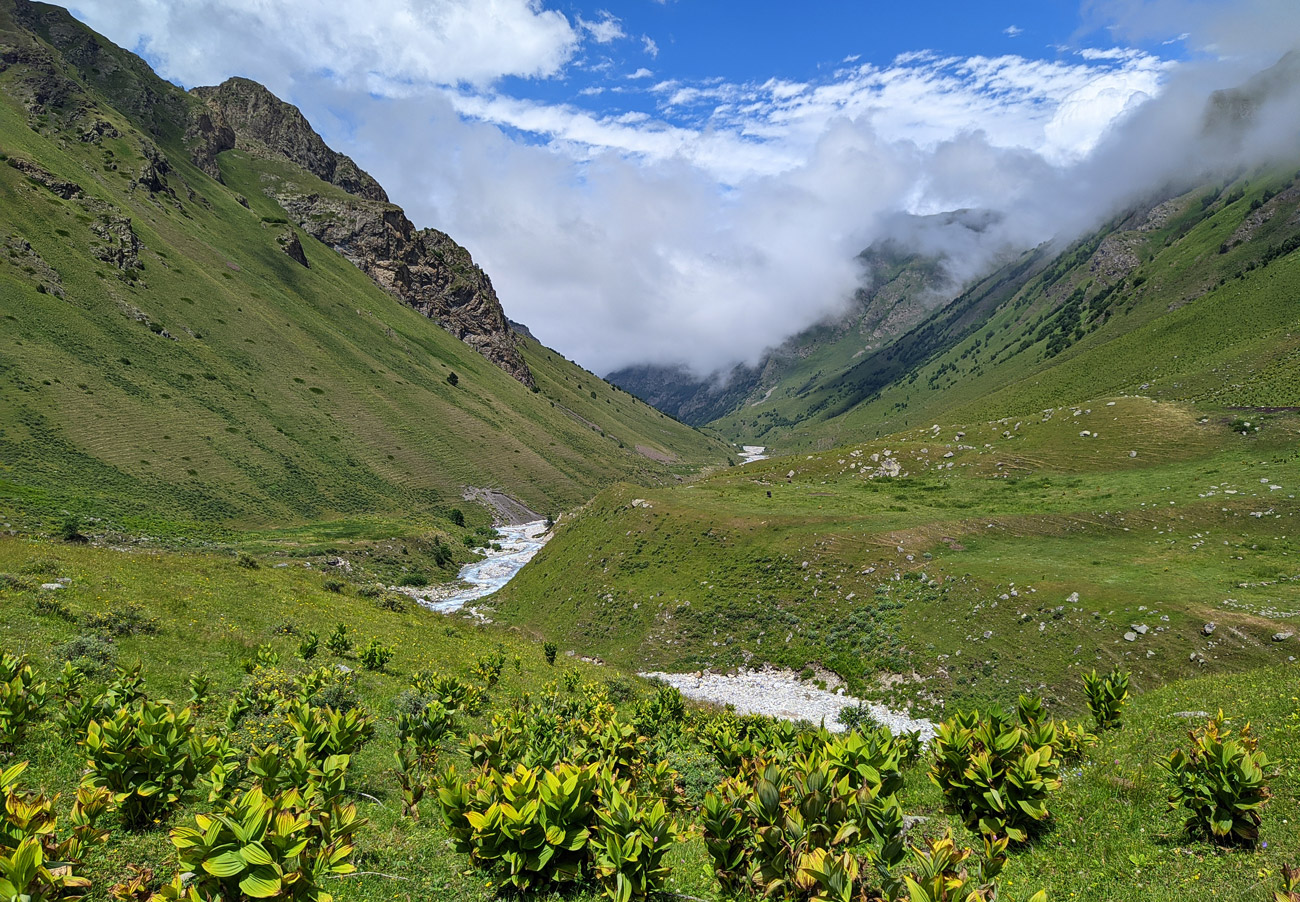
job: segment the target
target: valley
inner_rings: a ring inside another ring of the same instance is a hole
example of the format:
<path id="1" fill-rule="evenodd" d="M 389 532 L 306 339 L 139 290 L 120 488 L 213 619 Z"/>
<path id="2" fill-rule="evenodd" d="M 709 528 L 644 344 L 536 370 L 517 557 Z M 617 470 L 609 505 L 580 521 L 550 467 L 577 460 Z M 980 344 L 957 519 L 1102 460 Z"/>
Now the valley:
<path id="1" fill-rule="evenodd" d="M 0 795 L 0 897 L 164 902 L 543 899 L 831 902 L 1297 900 L 1300 823 L 1300 165 L 1297 148 L 1148 185 L 1102 222 L 1029 246 L 1000 245 L 969 278 L 937 247 L 988 241 L 1005 217 L 982 208 L 890 217 L 892 232 L 849 261 L 863 276 L 848 305 L 718 375 L 645 362 L 597 376 L 505 315 L 516 303 L 439 223 L 420 226 L 358 162 L 330 147 L 298 108 L 247 77 L 186 90 L 56 5 L 0 0 Z M 1300 74 L 1294 51 L 1237 87 L 1214 92 L 1203 129 L 1248 129 Z M 455 167 L 474 149 L 435 147 L 419 165 Z M 566 191 L 596 193 L 602 162 L 594 156 Z M 342 115 L 329 127 L 356 140 L 365 124 Z M 572 214 L 595 259 L 604 237 Z M 653 332 L 628 287 L 627 318 Z M 521 254 L 546 256 L 540 230 Z M 542 216 L 496 227 L 541 230 Z"/>

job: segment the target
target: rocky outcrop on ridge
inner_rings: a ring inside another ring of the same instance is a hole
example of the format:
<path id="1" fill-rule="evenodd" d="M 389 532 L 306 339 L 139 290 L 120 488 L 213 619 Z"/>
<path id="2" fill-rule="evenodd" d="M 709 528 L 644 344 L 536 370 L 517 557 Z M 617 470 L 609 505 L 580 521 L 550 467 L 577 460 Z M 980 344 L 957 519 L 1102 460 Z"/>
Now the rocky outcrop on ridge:
<path id="1" fill-rule="evenodd" d="M 349 158 L 328 148 L 297 108 L 276 98 L 264 87 L 244 79 L 232 79 L 217 88 L 195 88 L 193 94 L 206 103 L 214 119 L 232 127 L 239 147 L 251 153 L 284 158 L 340 189 L 345 195 L 310 190 L 289 181 L 269 181 L 264 190 L 304 232 L 342 254 L 388 293 L 436 322 L 529 388 L 534 387 L 533 377 L 522 357 L 489 277 L 474 263 L 469 252 L 440 230 L 416 228 L 401 208 L 390 203 L 384 189 Z"/>
<path id="2" fill-rule="evenodd" d="M 359 199 L 343 199 L 298 191 L 283 183 L 266 188 L 293 222 L 310 235 L 343 255 L 387 292 L 427 316 L 528 387 L 535 385 L 532 375 L 521 355 L 489 278 L 473 261 L 469 253 L 444 233 L 434 229 L 417 229 L 398 206 Z"/>
<path id="3" fill-rule="evenodd" d="M 191 93 L 201 99 L 218 119 L 233 130 L 238 146 L 269 149 L 321 179 L 337 186 L 350 194 L 386 204 L 390 199 L 378 182 L 347 156 L 331 149 L 296 107 L 281 100 L 262 85 L 244 78 L 230 78 L 219 86 L 194 88 Z"/>

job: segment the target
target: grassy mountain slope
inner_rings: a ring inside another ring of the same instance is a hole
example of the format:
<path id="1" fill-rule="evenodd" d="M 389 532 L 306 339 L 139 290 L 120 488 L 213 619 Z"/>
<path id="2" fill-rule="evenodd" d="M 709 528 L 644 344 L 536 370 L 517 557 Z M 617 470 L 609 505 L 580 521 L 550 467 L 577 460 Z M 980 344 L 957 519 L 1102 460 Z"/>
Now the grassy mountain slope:
<path id="1" fill-rule="evenodd" d="M 1295 541 L 1300 474 L 1295 413 L 1268 414 L 1242 435 L 1229 416 L 1208 416 L 1189 405 L 1121 397 L 1022 418 L 916 430 L 860 445 L 754 463 L 675 489 L 616 487 L 605 491 L 564 524 L 542 554 L 492 601 L 500 616 L 592 654 L 637 669 L 691 670 L 771 662 L 797 668 L 818 662 L 847 677 L 852 688 L 932 713 L 963 702 L 1009 702 L 1028 688 L 1077 706 L 1079 671 L 1124 662 L 1142 690 L 1204 670 L 1234 670 L 1295 655 L 1295 639 L 1274 643 L 1271 636 L 1300 626 L 1300 544 Z M 900 466 L 897 477 L 882 475 L 886 452 Z M 1211 620 L 1219 626 L 1208 638 L 1201 630 Z M 1135 623 L 1147 631 L 1124 639 Z"/>
<path id="2" fill-rule="evenodd" d="M 330 886 L 336 898 L 350 900 L 443 899 L 467 902 L 499 898 L 497 888 L 455 854 L 433 800 L 421 802 L 419 820 L 402 816 L 394 761 L 397 703 L 413 672 L 432 669 L 476 684 L 473 661 L 500 652 L 506 665 L 483 714 L 459 718 L 458 735 L 490 729 L 489 720 L 568 671 L 598 688 L 615 685 L 633 697 L 622 706 L 626 714 L 650 689 L 613 669 L 562 658 L 549 668 L 539 647 L 511 631 L 413 609 L 391 611 L 349 592 L 324 591 L 317 571 L 301 567 L 248 569 L 213 554 L 123 554 L 109 549 L 0 538 L 1 649 L 28 654 L 42 676 L 51 679 L 60 663 L 63 642 L 81 635 L 83 628 L 36 605 L 52 595 L 35 587 L 44 580 L 67 579 L 68 587 L 57 593 L 72 618 L 133 604 L 156 623 L 157 633 L 120 636 L 110 643 L 117 662 L 143 661 L 146 688 L 152 698 L 186 698 L 189 674 L 200 671 L 210 679 L 212 697 L 197 721 L 204 736 L 221 731 L 229 698 L 249 681 L 242 664 L 262 645 L 280 657 L 280 665 L 257 675 L 264 683 L 341 662 L 324 650 L 310 663 L 295 658 L 298 639 L 308 629 L 326 635 L 339 621 L 348 624 L 359 647 L 373 637 L 397 650 L 385 673 L 367 671 L 347 657 L 355 699 L 377 717 L 376 736 L 351 763 L 346 785 L 366 823 L 357 836 L 357 876 Z M 1012 855 L 1003 877 L 1002 898 L 1022 900 L 1041 887 L 1053 898 L 1122 902 L 1221 898 L 1262 902 L 1277 885 L 1281 864 L 1293 862 L 1300 835 L 1300 724 L 1296 713 L 1297 667 L 1292 662 L 1237 674 L 1201 676 L 1138 695 L 1126 709 L 1123 730 L 1108 732 L 1078 765 L 1065 769 L 1063 786 L 1050 800 L 1055 826 Z M 1239 726 L 1248 719 L 1273 763 L 1266 777 L 1274 796 L 1264 813 L 1261 849 L 1223 850 L 1181 834 L 1181 815 L 1165 807 L 1166 782 L 1157 761 L 1185 741 L 1200 712 L 1221 709 Z M 109 839 L 77 871 L 93 880 L 88 899 L 106 899 L 108 886 L 129 876 L 131 865 L 153 868 L 155 889 L 177 869 L 167 830 L 213 809 L 203 788 L 188 793 L 178 811 L 159 827 L 128 831 L 109 819 Z M 31 762 L 22 785 L 65 794 L 63 803 L 83 773 L 84 755 L 52 716 L 46 716 L 13 748 L 14 760 Z M 923 817 L 910 838 L 940 835 L 951 827 L 964 845 L 980 845 L 950 813 L 921 765 L 908 770 L 900 799 L 906 813 Z M 697 899 L 722 899 L 701 837 L 688 833 L 665 861 L 673 869 L 665 889 Z M 231 739 L 243 747 L 273 738 L 284 728 L 266 716 L 246 718 Z M 724 776 L 709 756 L 671 760 L 698 787 Z M 566 898 L 587 902 L 603 897 L 590 885 L 569 890 Z M 465 768 L 455 740 L 445 743 L 441 760 Z M 683 823 L 698 822 L 694 795 L 678 816 Z M 1057 706 L 1051 712 L 1073 716 L 1080 708 Z M 579 696 L 560 690 L 564 702 Z"/>
<path id="3" fill-rule="evenodd" d="M 1300 190 L 1293 170 L 1259 170 L 1135 211 L 1082 240 L 1052 260 L 1042 249 L 997 272 L 892 345 L 812 384 L 776 392 L 769 401 L 737 411 L 713 423 L 723 434 L 791 450 L 883 435 L 914 424 L 1014 415 L 1109 394 L 1144 392 L 1163 398 L 1245 406 L 1280 406 L 1300 397 L 1300 359 L 1296 355 L 1297 314 L 1291 301 L 1300 269 Z"/>
<path id="4" fill-rule="evenodd" d="M 665 481 L 681 470 L 724 460 L 726 450 L 553 355 L 537 393 L 529 390 L 418 313 L 396 302 L 341 256 L 289 226 L 263 186 L 288 183 L 323 196 L 344 192 L 285 161 L 227 149 L 215 161 L 224 185 L 194 164 L 177 114 L 144 133 L 142 117 L 186 109 L 192 99 L 67 18 L 63 45 L 96 40 L 98 84 L 83 81 L 53 48 L 19 26 L 8 6 L 0 4 L 0 33 L 19 58 L 0 78 L 0 220 L 0 493 L 8 520 L 47 525 L 65 510 L 101 517 L 128 531 L 194 530 L 198 524 L 245 527 L 363 517 L 416 518 L 458 502 L 466 485 L 501 488 L 541 511 L 572 505 L 612 480 Z M 602 434 L 563 409 L 567 381 L 587 387 L 587 406 L 568 404 L 608 434 Z M 301 243 L 309 268 L 285 254 L 293 238 Z M 51 63 L 46 68 L 23 61 L 40 53 Z M 145 105 L 149 91 L 168 100 Z"/>

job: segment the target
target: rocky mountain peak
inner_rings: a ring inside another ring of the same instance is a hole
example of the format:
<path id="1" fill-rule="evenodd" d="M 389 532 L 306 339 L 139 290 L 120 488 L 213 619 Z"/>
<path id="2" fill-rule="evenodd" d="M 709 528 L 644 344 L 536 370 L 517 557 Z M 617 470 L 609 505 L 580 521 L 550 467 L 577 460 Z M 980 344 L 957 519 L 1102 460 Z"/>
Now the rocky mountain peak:
<path id="1" fill-rule="evenodd" d="M 201 100 L 215 124 L 233 130 L 235 146 L 252 154 L 279 157 L 342 191 L 328 192 L 295 179 L 268 179 L 263 189 L 300 229 L 343 255 L 392 296 L 428 316 L 525 385 L 534 387 L 533 377 L 521 355 L 489 277 L 473 261 L 469 252 L 441 231 L 417 228 L 399 207 L 391 203 L 383 187 L 349 157 L 330 148 L 296 107 L 278 98 L 264 86 L 244 78 L 231 78 L 217 87 L 197 87 L 190 93 Z M 299 246 L 296 253 L 286 237 L 285 252 L 306 265 Z"/>
<path id="2" fill-rule="evenodd" d="M 320 178 L 356 196 L 384 203 L 390 200 L 381 185 L 347 156 L 331 149 L 313 128 L 298 108 L 280 99 L 259 83 L 236 76 L 215 87 L 199 87 L 192 90 L 220 120 L 234 130 L 238 144 L 246 148 L 253 145 L 281 156 Z"/>

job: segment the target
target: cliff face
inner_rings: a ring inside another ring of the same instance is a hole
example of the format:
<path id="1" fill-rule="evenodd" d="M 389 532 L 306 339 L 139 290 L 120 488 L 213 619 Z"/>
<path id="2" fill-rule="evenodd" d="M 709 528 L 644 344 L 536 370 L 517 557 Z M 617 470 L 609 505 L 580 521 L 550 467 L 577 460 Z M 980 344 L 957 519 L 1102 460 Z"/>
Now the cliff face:
<path id="1" fill-rule="evenodd" d="M 325 181 L 334 184 L 350 194 L 386 204 L 390 199 L 379 183 L 348 157 L 329 148 L 297 108 L 282 101 L 260 84 L 243 78 L 231 78 L 219 86 L 195 88 L 191 93 L 198 97 L 232 129 L 240 146 L 260 146 L 271 150 Z"/>
<path id="2" fill-rule="evenodd" d="M 535 382 L 515 343 L 489 277 L 473 261 L 469 253 L 445 234 L 433 229 L 416 229 L 400 208 L 392 205 L 352 198 L 346 200 L 298 191 L 291 183 L 269 184 L 265 190 L 305 232 L 342 254 L 390 294 L 429 317 L 530 388 Z"/>
<path id="3" fill-rule="evenodd" d="M 534 379 L 520 353 L 489 277 L 473 262 L 470 253 L 444 233 L 434 229 L 417 229 L 401 208 L 390 203 L 382 186 L 346 156 L 329 149 L 297 108 L 277 98 L 263 86 L 244 79 L 232 79 L 215 88 L 196 88 L 192 93 L 204 102 L 213 120 L 233 129 L 237 145 L 251 153 L 281 157 L 342 190 L 346 196 L 308 191 L 289 181 L 268 182 L 264 189 L 305 232 L 345 256 L 394 297 L 432 319 L 527 386 L 534 387 Z"/>

